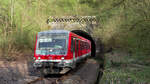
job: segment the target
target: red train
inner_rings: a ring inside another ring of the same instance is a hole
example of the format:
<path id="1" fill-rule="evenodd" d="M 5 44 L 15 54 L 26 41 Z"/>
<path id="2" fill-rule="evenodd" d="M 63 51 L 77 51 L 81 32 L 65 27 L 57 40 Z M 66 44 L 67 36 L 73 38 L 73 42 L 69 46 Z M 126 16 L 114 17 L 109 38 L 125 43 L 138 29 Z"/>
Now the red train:
<path id="1" fill-rule="evenodd" d="M 36 37 L 36 41 L 34 55 L 34 59 L 35 59 L 34 63 L 34 67 L 36 67 L 38 69 L 42 70 L 42 72 L 47 73 L 53 74 L 60 73 L 58 74 L 64 73 L 69 70 L 75 68 L 77 63 L 91 55 L 91 44 L 90 40 L 84 38 L 80 36 L 69 31 L 63 30 L 49 30 L 51 31 L 47 31 L 39 32 Z"/>

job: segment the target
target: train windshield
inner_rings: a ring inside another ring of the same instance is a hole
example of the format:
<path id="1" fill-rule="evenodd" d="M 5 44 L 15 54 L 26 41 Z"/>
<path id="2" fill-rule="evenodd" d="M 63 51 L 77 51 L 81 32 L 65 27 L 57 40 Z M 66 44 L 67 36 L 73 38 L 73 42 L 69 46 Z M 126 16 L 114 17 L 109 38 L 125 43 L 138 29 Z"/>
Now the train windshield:
<path id="1" fill-rule="evenodd" d="M 39 35 L 37 42 L 37 48 L 36 52 L 37 54 L 46 55 L 65 55 L 67 53 L 67 49 L 68 37 L 67 33 L 61 33 L 63 34 L 59 33 L 51 33 L 47 35 L 42 34 L 44 35 Z"/>

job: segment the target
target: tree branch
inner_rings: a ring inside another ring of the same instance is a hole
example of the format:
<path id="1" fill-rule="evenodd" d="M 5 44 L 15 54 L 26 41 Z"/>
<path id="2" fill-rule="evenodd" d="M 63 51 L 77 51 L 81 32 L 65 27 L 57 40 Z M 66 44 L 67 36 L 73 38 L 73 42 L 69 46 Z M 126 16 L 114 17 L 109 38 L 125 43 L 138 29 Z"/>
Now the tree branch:
<path id="1" fill-rule="evenodd" d="M 116 3 L 114 3 L 112 7 L 105 10 L 104 11 L 104 12 L 107 11 L 111 10 L 116 7 L 120 6 L 125 0 L 121 0 L 120 2 Z"/>
<path id="2" fill-rule="evenodd" d="M 135 23 L 131 26 L 132 27 L 128 29 L 131 31 L 135 28 L 135 26 L 142 22 L 149 21 L 150 21 L 150 19 L 146 19 L 144 20 L 140 20 Z"/>

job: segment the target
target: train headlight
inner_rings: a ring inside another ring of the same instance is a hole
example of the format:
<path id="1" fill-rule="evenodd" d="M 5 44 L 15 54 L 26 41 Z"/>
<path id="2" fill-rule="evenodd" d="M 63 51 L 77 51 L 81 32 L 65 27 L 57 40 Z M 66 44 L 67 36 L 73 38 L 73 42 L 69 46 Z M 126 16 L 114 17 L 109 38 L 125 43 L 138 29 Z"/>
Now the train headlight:
<path id="1" fill-rule="evenodd" d="M 60 58 L 63 60 L 64 60 L 64 57 Z"/>
<path id="2" fill-rule="evenodd" d="M 39 60 L 42 58 L 38 57 L 38 61 Z"/>
<path id="3" fill-rule="evenodd" d="M 33 57 L 33 61 L 34 60 L 37 58 Z"/>

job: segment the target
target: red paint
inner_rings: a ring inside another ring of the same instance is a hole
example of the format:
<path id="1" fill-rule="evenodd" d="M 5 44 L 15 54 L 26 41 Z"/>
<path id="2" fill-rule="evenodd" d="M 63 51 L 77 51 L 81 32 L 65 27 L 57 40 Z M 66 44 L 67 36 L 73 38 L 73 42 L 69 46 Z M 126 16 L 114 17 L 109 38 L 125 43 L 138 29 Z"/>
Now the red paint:
<path id="1" fill-rule="evenodd" d="M 75 43 L 75 50 L 76 57 L 79 57 L 90 52 L 91 52 L 91 42 L 89 40 L 82 37 L 71 32 L 69 32 L 68 46 L 68 50 L 66 55 L 40 55 L 36 54 L 36 49 L 37 41 L 38 37 L 37 39 L 37 33 L 36 36 L 36 42 L 34 52 L 34 56 L 37 60 L 38 58 L 39 57 L 44 60 L 44 59 L 47 60 L 60 60 L 63 56 L 65 60 L 69 60 L 73 58 L 73 52 L 71 50 L 71 37 L 74 37 L 80 39 L 79 42 L 78 40 L 78 45 L 76 45 L 77 43 Z M 81 41 L 80 40 L 84 41 L 84 42 L 88 43 L 89 47 L 89 49 L 86 49 L 80 50 L 81 46 L 80 47 Z M 78 52 L 77 50 L 77 46 L 78 46 Z"/>

